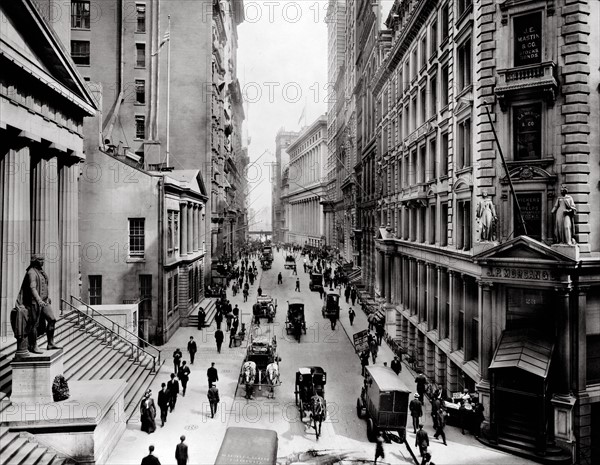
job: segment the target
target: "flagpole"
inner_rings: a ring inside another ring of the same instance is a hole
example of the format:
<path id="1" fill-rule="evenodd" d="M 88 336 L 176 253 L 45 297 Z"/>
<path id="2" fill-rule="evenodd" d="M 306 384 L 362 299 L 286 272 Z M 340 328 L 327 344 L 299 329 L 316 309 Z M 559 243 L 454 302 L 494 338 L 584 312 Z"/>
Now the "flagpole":
<path id="1" fill-rule="evenodd" d="M 166 128 L 166 167 L 169 168 L 170 154 L 170 75 L 171 71 L 170 66 L 170 57 L 171 53 L 170 36 L 170 15 L 168 15 L 168 25 L 167 30 L 169 31 L 167 55 L 167 105 Z"/>

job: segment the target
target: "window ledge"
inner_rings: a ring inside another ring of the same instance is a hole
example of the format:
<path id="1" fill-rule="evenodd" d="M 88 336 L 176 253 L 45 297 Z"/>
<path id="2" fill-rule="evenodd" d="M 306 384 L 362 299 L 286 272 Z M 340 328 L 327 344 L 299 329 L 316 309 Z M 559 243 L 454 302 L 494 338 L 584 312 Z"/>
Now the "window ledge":
<path id="1" fill-rule="evenodd" d="M 471 82 L 470 84 L 466 86 L 456 95 L 455 100 L 457 101 L 461 98 L 462 98 L 467 94 L 473 91 L 473 85 Z"/>
<path id="2" fill-rule="evenodd" d="M 449 35 L 444 38 L 443 38 L 441 43 L 440 44 L 439 48 L 442 49 L 449 43 L 449 39 L 450 39 Z"/>
<path id="3" fill-rule="evenodd" d="M 139 102 L 135 102 L 134 105 L 135 106 L 140 106 L 138 107 L 144 106 L 146 105 L 145 101 L 144 103 Z"/>
<path id="4" fill-rule="evenodd" d="M 142 263 L 146 262 L 146 259 L 143 257 L 129 257 L 126 259 L 126 263 Z"/>

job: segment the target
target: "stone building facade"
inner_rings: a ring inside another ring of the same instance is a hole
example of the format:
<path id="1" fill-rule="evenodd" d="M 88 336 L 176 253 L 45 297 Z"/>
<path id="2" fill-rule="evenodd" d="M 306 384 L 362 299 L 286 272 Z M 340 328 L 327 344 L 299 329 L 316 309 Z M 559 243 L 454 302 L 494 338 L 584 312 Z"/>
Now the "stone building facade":
<path id="1" fill-rule="evenodd" d="M 598 128 L 599 103 L 598 94 L 600 54 L 589 46 L 599 40 L 592 26 L 600 21 L 598 2 L 542 1 L 509 2 L 398 1 L 396 1 L 386 23 L 393 37 L 379 36 L 378 47 L 381 60 L 372 76 L 375 153 L 370 159 L 363 148 L 362 183 L 368 202 L 379 202 L 371 213 L 363 213 L 365 235 L 373 225 L 374 247 L 365 246 L 366 280 L 387 310 L 387 328 L 415 357 L 427 376 L 450 392 L 476 389 L 485 408 L 485 441 L 500 448 L 516 448 L 532 457 L 540 454 L 569 463 L 595 463 L 600 457 L 593 445 L 600 433 L 599 335 L 600 281 L 599 241 L 600 211 L 591 207 L 600 200 L 596 184 L 600 176 Z M 574 241 L 565 240 L 572 230 Z"/>
<path id="2" fill-rule="evenodd" d="M 322 200 L 325 194 L 325 169 L 327 157 L 327 119 L 324 114 L 307 127 L 303 129 L 296 139 L 287 148 L 290 159 L 286 175 L 287 189 L 287 195 L 283 197 L 288 206 L 289 216 L 287 217 L 288 241 L 302 246 L 306 245 L 316 247 L 324 246 L 324 218 Z"/>
<path id="3" fill-rule="evenodd" d="M 70 295 L 80 296 L 78 278 L 80 254 L 78 225 L 79 199 L 78 189 L 84 158 L 84 118 L 94 115 L 97 110 L 97 104 L 71 59 L 64 51 L 62 39 L 45 19 L 36 2 L 29 0 L 17 0 L 13 2 L 3 2 L 0 6 L 0 68 L 0 220 L 0 334 L 3 338 L 11 334 L 10 313 L 13 308 L 32 254 L 40 253 L 45 255 L 45 268 L 50 284 L 49 293 L 55 312 L 59 313 L 62 299 L 68 300 Z M 58 30 L 66 30 L 60 24 L 54 23 Z"/>
<path id="4" fill-rule="evenodd" d="M 275 242 L 287 242 L 284 237 L 285 235 L 284 231 L 286 222 L 285 219 L 285 205 L 283 199 L 283 172 L 287 169 L 289 162 L 288 146 L 298 137 L 299 133 L 292 131 L 287 131 L 282 127 L 277 133 L 275 143 L 275 164 L 271 173 L 272 179 L 272 240 Z"/>

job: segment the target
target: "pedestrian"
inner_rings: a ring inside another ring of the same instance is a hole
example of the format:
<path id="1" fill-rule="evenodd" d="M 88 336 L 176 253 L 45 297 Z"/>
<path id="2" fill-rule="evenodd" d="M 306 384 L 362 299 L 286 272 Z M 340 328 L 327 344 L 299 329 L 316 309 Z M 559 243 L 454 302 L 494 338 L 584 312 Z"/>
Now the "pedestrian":
<path id="1" fill-rule="evenodd" d="M 150 445 L 149 448 L 149 454 L 142 459 L 141 464 L 142 465 L 162 465 L 157 457 L 153 455 L 153 453 L 155 449 L 154 445 Z"/>
<path id="2" fill-rule="evenodd" d="M 415 378 L 415 380 L 417 387 L 417 392 L 419 395 L 421 401 L 424 401 L 424 396 L 426 388 L 427 383 L 427 379 L 423 373 L 422 370 L 418 370 L 417 375 Z"/>
<path id="3" fill-rule="evenodd" d="M 444 428 L 446 424 L 446 418 L 447 414 L 446 410 L 442 407 L 437 411 L 436 426 L 436 431 L 434 436 L 435 440 L 441 437 L 444 445 L 447 445 L 445 432 Z"/>
<path id="4" fill-rule="evenodd" d="M 172 373 L 170 376 L 170 380 L 167 384 L 167 389 L 170 393 L 169 402 L 170 412 L 173 412 L 177 401 L 177 397 L 179 392 L 179 383 L 174 374 Z"/>
<path id="5" fill-rule="evenodd" d="M 375 465 L 377 463 L 377 459 L 380 458 L 384 459 L 385 458 L 384 447 L 383 449 L 384 439 L 381 431 L 379 431 L 376 439 L 376 443 L 375 458 L 374 463 Z"/>
<path id="6" fill-rule="evenodd" d="M 383 337 L 385 332 L 385 329 L 383 324 L 378 324 L 376 327 L 376 335 L 377 343 L 380 347 L 381 346 Z"/>
<path id="7" fill-rule="evenodd" d="M 204 327 L 205 323 L 206 314 L 204 308 L 202 307 L 199 308 L 198 317 L 198 329 L 200 330 Z"/>
<path id="8" fill-rule="evenodd" d="M 469 398 L 464 399 L 459 409 L 459 415 L 460 421 L 461 431 L 464 436 L 465 433 L 465 426 L 469 429 L 468 419 L 471 415 L 473 411 L 473 406 L 471 402 L 470 395 Z"/>
<path id="9" fill-rule="evenodd" d="M 176 446 L 175 457 L 178 465 L 186 465 L 188 462 L 188 447 L 184 442 L 186 438 L 183 434 L 180 438 L 180 443 Z"/>
<path id="10" fill-rule="evenodd" d="M 217 309 L 215 316 L 215 321 L 217 330 L 220 330 L 223 319 L 223 315 L 221 310 L 219 309 Z"/>
<path id="11" fill-rule="evenodd" d="M 364 349 L 360 356 L 362 369 L 362 374 L 363 378 L 366 375 L 366 371 L 365 367 L 369 365 L 369 351 Z"/>
<path id="12" fill-rule="evenodd" d="M 282 284 L 282 274 L 280 271 L 278 274 L 277 280 L 278 278 L 278 285 L 281 284 Z"/>
<path id="13" fill-rule="evenodd" d="M 423 414 L 422 405 L 419 399 L 419 394 L 415 393 L 413 398 L 409 404 L 409 410 L 412 418 L 413 432 L 416 434 L 418 427 L 420 423 L 419 419 Z"/>
<path id="14" fill-rule="evenodd" d="M 295 289 L 295 291 L 300 292 L 300 281 L 298 277 L 296 280 Z"/>
<path id="15" fill-rule="evenodd" d="M 217 330 L 215 333 L 215 339 L 218 353 L 221 353 L 221 348 L 224 338 L 224 334 L 222 330 L 221 329 L 217 329 Z"/>
<path id="16" fill-rule="evenodd" d="M 441 401 L 438 395 L 434 395 L 432 399 L 431 400 L 431 414 L 433 425 L 434 430 L 437 430 L 438 413 L 441 408 Z"/>
<path id="17" fill-rule="evenodd" d="M 421 461 L 420 465 L 435 465 L 431 460 L 432 457 L 430 453 L 428 452 L 426 452 Z"/>
<path id="18" fill-rule="evenodd" d="M 320 289 L 319 290 L 320 298 L 323 299 L 324 294 L 324 290 L 322 286 L 318 288 Z"/>
<path id="19" fill-rule="evenodd" d="M 230 331 L 231 329 L 231 322 L 233 317 L 233 313 L 231 312 L 227 312 L 225 315 L 226 322 L 227 326 L 227 331 Z"/>
<path id="20" fill-rule="evenodd" d="M 262 294 L 262 288 L 259 286 L 257 290 L 257 294 L 259 298 Z"/>
<path id="21" fill-rule="evenodd" d="M 398 356 L 395 356 L 391 363 L 391 368 L 396 374 L 397 376 L 402 370 L 402 365 L 400 360 Z"/>
<path id="22" fill-rule="evenodd" d="M 425 457 L 425 455 L 429 446 L 429 440 L 428 433 L 423 430 L 423 425 L 421 422 L 418 426 L 418 430 L 416 434 L 415 442 L 415 446 L 419 447 L 421 457 Z"/>
<path id="23" fill-rule="evenodd" d="M 153 433 L 156 429 L 155 417 L 156 415 L 156 407 L 153 400 L 151 396 L 151 391 L 149 388 L 145 393 L 143 398 L 140 404 L 140 410 L 141 430 L 149 434 Z"/>
<path id="24" fill-rule="evenodd" d="M 351 302 L 354 307 L 355 303 L 357 296 L 357 292 L 354 286 L 352 286 L 350 296 L 351 298 Z"/>
<path id="25" fill-rule="evenodd" d="M 473 409 L 474 414 L 474 418 L 473 433 L 476 439 L 480 437 L 481 431 L 481 424 L 484 420 L 484 405 L 480 402 L 475 402 Z"/>
<path id="26" fill-rule="evenodd" d="M 190 364 L 194 364 L 195 355 L 197 351 L 197 345 L 193 338 L 193 336 L 190 336 L 190 339 L 187 346 L 187 349 L 190 356 Z"/>
<path id="27" fill-rule="evenodd" d="M 229 342 L 229 348 L 236 347 L 236 342 L 237 326 L 231 328 Z"/>
<path id="28" fill-rule="evenodd" d="M 189 367 L 186 365 L 186 361 L 182 361 L 182 364 L 180 369 L 178 373 L 178 377 L 181 383 L 182 389 L 182 396 L 185 397 L 186 390 L 188 381 L 189 381 L 189 376 L 191 372 Z"/>
<path id="29" fill-rule="evenodd" d="M 378 349 L 379 347 L 375 339 L 374 338 L 370 346 L 371 355 L 373 360 L 373 364 L 375 364 L 378 353 Z"/>
<path id="30" fill-rule="evenodd" d="M 158 406 L 160 410 L 161 423 L 161 427 L 163 427 L 167 420 L 167 416 L 169 405 L 170 396 L 169 392 L 166 387 L 166 383 L 162 382 L 161 385 L 161 389 L 158 394 Z"/>
<path id="31" fill-rule="evenodd" d="M 243 290 L 243 294 L 244 302 L 247 302 L 248 298 L 249 292 L 248 288 L 244 288 Z"/>
<path id="32" fill-rule="evenodd" d="M 211 413 L 211 418 L 214 418 L 214 416 L 217 411 L 217 407 L 220 400 L 219 396 L 219 392 L 216 386 L 216 385 L 213 384 L 209 389 L 207 393 L 207 395 L 210 407 Z"/>
<path id="33" fill-rule="evenodd" d="M 219 380 L 218 375 L 218 371 L 215 367 L 215 362 L 211 362 L 211 366 L 207 371 L 208 385 L 209 389 L 213 384 L 215 382 Z"/>
<path id="34" fill-rule="evenodd" d="M 345 300 L 347 304 L 349 302 L 350 294 L 350 288 L 348 287 L 346 287 L 344 294 L 345 296 Z"/>
<path id="35" fill-rule="evenodd" d="M 295 263 L 292 268 L 292 273 L 293 275 L 297 275 L 297 269 Z"/>
<path id="36" fill-rule="evenodd" d="M 180 349 L 178 347 L 174 352 L 173 357 L 174 369 L 173 373 L 177 374 L 179 370 L 181 362 L 182 356 L 183 355 Z"/>
<path id="37" fill-rule="evenodd" d="M 355 318 L 356 315 L 354 310 L 351 308 L 350 307 L 348 314 L 349 312 L 349 319 L 351 326 L 353 326 L 353 322 Z"/>

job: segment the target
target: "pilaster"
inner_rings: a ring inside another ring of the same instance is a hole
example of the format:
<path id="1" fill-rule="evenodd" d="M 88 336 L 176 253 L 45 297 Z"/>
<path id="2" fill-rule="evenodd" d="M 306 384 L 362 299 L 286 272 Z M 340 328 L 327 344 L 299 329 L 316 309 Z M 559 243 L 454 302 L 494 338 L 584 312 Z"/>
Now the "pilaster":
<path id="1" fill-rule="evenodd" d="M 193 204 L 190 202 L 188 202 L 187 207 L 187 249 L 189 254 L 193 253 L 194 249 L 194 220 L 193 215 L 194 217 Z"/>
<path id="2" fill-rule="evenodd" d="M 180 256 L 183 257 L 187 256 L 188 252 L 188 246 L 187 248 L 188 240 L 188 209 L 187 202 L 180 202 L 180 216 L 181 220 L 180 229 Z"/>
<path id="3" fill-rule="evenodd" d="M 61 257 L 61 273 L 60 294 L 62 298 L 68 301 L 71 295 L 80 297 L 79 280 L 79 271 L 80 249 L 78 231 L 79 233 L 79 205 L 78 186 L 80 171 L 78 160 L 73 160 L 71 164 L 61 164 L 59 172 L 59 205 Z"/>

